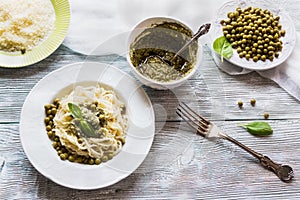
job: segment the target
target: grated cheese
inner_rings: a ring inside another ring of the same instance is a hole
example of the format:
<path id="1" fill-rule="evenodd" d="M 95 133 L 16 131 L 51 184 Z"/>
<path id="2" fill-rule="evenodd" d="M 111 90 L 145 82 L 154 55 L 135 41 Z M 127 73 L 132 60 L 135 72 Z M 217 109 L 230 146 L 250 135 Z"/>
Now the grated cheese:
<path id="1" fill-rule="evenodd" d="M 47 37 L 54 27 L 55 18 L 55 14 L 54 9 L 50 0 L 0 0 L 0 50 L 12 52 L 16 51 L 20 51 L 23 53 L 28 50 L 29 50 L 38 45 Z"/>

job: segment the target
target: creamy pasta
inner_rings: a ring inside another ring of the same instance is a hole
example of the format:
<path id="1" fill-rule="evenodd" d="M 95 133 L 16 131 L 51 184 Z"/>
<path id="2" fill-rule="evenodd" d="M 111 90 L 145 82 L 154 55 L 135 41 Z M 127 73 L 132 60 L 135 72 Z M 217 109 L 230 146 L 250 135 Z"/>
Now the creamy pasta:
<path id="1" fill-rule="evenodd" d="M 52 130 L 59 139 L 59 142 L 68 150 L 69 154 L 97 159 L 105 161 L 116 155 L 120 150 L 125 142 L 126 131 L 127 127 L 127 119 L 125 113 L 125 105 L 118 98 L 113 90 L 108 90 L 98 85 L 85 87 L 81 86 L 76 86 L 72 92 L 59 100 L 59 105 L 53 119 L 53 128 Z"/>

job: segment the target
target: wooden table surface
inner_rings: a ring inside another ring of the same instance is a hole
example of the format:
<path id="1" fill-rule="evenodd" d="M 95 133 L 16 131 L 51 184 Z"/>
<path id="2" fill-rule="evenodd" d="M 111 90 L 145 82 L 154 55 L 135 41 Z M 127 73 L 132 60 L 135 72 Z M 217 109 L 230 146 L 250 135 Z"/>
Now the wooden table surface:
<path id="1" fill-rule="evenodd" d="M 147 87 L 143 87 L 151 100 L 155 111 L 156 123 L 155 138 L 149 154 L 140 167 L 128 177 L 113 185 L 105 188 L 88 191 L 70 189 L 56 184 L 36 171 L 27 158 L 22 148 L 19 135 L 20 112 L 25 98 L 36 83 L 47 74 L 68 64 L 85 61 L 94 61 L 112 64 L 134 77 L 125 58 L 114 55 L 102 56 L 87 56 L 74 52 L 63 45 L 46 59 L 34 65 L 17 69 L 0 68 L 0 199 L 216 199 L 220 198 L 229 199 L 243 198 L 248 199 L 300 199 L 300 106 L 298 101 L 273 82 L 260 76 L 254 72 L 246 75 L 232 76 L 224 73 L 217 68 L 211 56 L 209 49 L 205 46 L 203 61 L 196 74 L 184 85 L 172 90 L 159 91 Z M 257 151 L 266 155 L 279 163 L 284 163 L 293 167 L 295 176 L 293 182 L 287 183 L 280 181 L 276 175 L 262 167 L 257 160 L 247 153 L 227 141 L 210 141 L 196 135 L 182 122 L 175 112 L 179 101 L 184 101 L 194 106 L 197 110 L 220 126 L 223 131 Z M 274 131 L 270 137 L 259 137 L 251 135 L 237 124 L 258 120 L 268 121 Z M 300 31 L 300 1 L 290 6 L 293 13 L 297 31 Z M 241 110 L 236 104 L 240 100 L 244 101 L 244 106 Z M 251 106 L 249 102 L 253 98 L 257 99 L 256 106 Z M 264 120 L 264 112 L 268 112 L 270 116 L 268 120 Z"/>

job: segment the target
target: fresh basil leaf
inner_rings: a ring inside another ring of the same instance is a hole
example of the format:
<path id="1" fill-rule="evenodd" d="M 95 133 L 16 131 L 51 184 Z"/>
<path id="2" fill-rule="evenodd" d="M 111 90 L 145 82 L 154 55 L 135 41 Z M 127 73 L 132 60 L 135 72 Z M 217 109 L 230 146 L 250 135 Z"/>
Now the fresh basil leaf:
<path id="1" fill-rule="evenodd" d="M 254 135 L 263 136 L 269 135 L 273 133 L 273 131 L 270 125 L 266 122 L 252 122 L 247 124 L 241 125 L 242 127 L 246 128 L 246 130 L 250 133 Z"/>
<path id="2" fill-rule="evenodd" d="M 229 59 L 233 54 L 232 46 L 231 45 L 228 41 L 225 36 L 222 36 L 218 38 L 214 41 L 213 46 L 213 48 L 215 52 L 221 55 L 221 60 L 223 63 L 223 57 L 226 57 L 224 58 Z"/>
<path id="3" fill-rule="evenodd" d="M 96 135 L 93 127 L 88 122 L 84 120 L 80 120 L 78 125 L 79 125 L 80 130 L 82 131 L 85 136 L 90 137 L 96 137 Z"/>
<path id="4" fill-rule="evenodd" d="M 74 118 L 77 118 L 81 119 L 82 117 L 82 113 L 80 108 L 76 105 L 72 103 L 68 103 L 68 107 L 71 113 Z"/>

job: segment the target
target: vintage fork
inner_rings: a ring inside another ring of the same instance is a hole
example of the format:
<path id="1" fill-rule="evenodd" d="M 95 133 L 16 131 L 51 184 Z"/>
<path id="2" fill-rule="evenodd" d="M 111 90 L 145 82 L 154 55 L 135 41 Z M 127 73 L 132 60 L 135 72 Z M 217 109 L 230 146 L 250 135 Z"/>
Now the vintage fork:
<path id="1" fill-rule="evenodd" d="M 282 165 L 274 162 L 268 157 L 256 152 L 243 144 L 234 139 L 225 133 L 221 131 L 221 129 L 197 113 L 184 103 L 182 101 L 178 107 L 176 113 L 185 121 L 195 130 L 196 130 L 198 134 L 206 138 L 220 138 L 225 139 L 237 145 L 258 159 L 263 166 L 268 169 L 274 172 L 282 181 L 287 182 L 291 181 L 294 176 L 293 170 L 290 166 L 286 165 Z"/>

